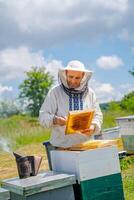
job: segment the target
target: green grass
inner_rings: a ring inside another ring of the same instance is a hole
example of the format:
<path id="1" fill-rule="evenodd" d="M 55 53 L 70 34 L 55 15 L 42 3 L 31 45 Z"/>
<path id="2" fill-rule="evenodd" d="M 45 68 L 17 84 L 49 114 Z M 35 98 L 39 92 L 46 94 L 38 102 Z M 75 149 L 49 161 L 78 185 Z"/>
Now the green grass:
<path id="1" fill-rule="evenodd" d="M 134 155 L 130 155 L 132 156 L 128 156 L 120 160 L 120 164 L 122 172 L 123 185 L 124 187 L 125 197 L 126 199 L 124 200 L 132 200 L 134 197 Z"/>
<path id="2" fill-rule="evenodd" d="M 130 200 L 134 199 L 134 162 L 132 163 L 127 165 L 127 167 L 125 163 L 125 168 L 126 169 L 122 170 L 122 174 L 123 184 L 125 195 L 125 200 Z M 134 160 L 134 159 L 132 159 L 129 157 L 125 158 L 129 160 L 129 158 L 132 162 L 132 160 L 134 161 Z M 126 164 L 126 161 L 125 162 Z"/>
<path id="3" fill-rule="evenodd" d="M 19 116 L 13 116 L 8 118 L 0 119 L 0 138 L 3 138 L 5 143 L 8 143 L 6 144 L 10 149 L 14 150 L 19 148 L 22 146 L 33 143 L 40 143 L 44 141 L 49 139 L 50 135 L 50 131 L 46 129 L 41 127 L 38 122 L 38 119 L 36 118 L 30 118 L 32 117 L 17 115 Z"/>
<path id="4" fill-rule="evenodd" d="M 129 166 L 133 165 L 134 163 L 134 156 L 132 155 L 130 156 L 128 156 L 120 160 L 120 162 L 121 170 L 125 170 L 129 168 Z"/>

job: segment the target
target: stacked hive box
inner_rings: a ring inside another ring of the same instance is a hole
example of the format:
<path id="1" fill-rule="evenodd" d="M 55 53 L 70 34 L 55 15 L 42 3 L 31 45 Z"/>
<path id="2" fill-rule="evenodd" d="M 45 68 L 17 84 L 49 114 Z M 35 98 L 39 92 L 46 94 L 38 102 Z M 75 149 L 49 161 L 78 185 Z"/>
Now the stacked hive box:
<path id="1" fill-rule="evenodd" d="M 9 200 L 10 199 L 10 195 L 9 191 L 2 188 L 0 188 L 0 200 Z"/>
<path id="2" fill-rule="evenodd" d="M 73 184 L 77 181 L 75 181 L 75 176 L 73 175 L 69 175 L 61 173 L 50 172 L 46 172 L 35 176 L 24 179 L 14 178 L 2 181 L 2 187 L 3 187 L 9 190 L 11 195 L 10 196 L 11 200 L 55 200 L 74 200 Z M 0 199 L 1 200 L 6 200 L 4 199 Z"/>
<path id="3" fill-rule="evenodd" d="M 52 162 L 52 166 L 53 170 L 74 174 L 76 175 L 76 178 L 78 182 L 78 184 L 74 185 L 74 189 L 76 197 L 77 200 L 113 200 L 117 199 L 120 200 L 124 200 L 123 188 L 122 183 L 121 174 L 118 155 L 118 150 L 113 146 L 111 147 L 107 147 L 90 150 L 84 151 L 52 151 L 51 154 Z"/>
<path id="4" fill-rule="evenodd" d="M 133 154 L 134 154 L 134 115 L 131 116 L 116 118 L 116 120 L 120 128 L 120 132 L 119 133 L 123 141 L 123 143 L 124 149 L 128 152 L 126 153 Z"/>

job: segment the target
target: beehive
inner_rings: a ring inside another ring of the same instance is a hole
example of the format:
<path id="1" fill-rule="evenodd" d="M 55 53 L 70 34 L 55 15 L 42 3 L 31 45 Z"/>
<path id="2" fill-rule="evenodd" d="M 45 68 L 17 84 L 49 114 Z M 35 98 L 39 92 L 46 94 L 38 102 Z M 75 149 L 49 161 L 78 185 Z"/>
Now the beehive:
<path id="1" fill-rule="evenodd" d="M 30 177 L 25 179 L 19 179 L 18 177 L 6 180 L 3 180 L 2 185 L 2 186 L 10 191 L 11 197 L 10 195 L 11 200 L 45 200 L 64 200 L 74 200 L 73 184 L 77 181 L 75 181 L 75 176 L 61 173 L 51 172 L 48 171 L 37 175 L 37 176 Z"/>
<path id="2" fill-rule="evenodd" d="M 134 154 L 134 115 L 131 116 L 116 118 L 116 120 L 120 128 L 120 132 L 119 133 L 121 137 L 123 142 L 123 145 L 124 149 L 128 152 L 126 153 Z"/>
<path id="3" fill-rule="evenodd" d="M 9 200 L 10 198 L 10 194 L 8 190 L 1 188 L 0 189 L 0 200 Z"/>
<path id="4" fill-rule="evenodd" d="M 84 151 L 64 151 L 60 150 L 52 151 L 51 154 L 52 162 L 52 166 L 53 170 L 54 170 L 66 173 L 75 174 L 77 179 L 78 183 L 75 187 L 75 193 L 77 197 L 76 199 L 85 200 L 108 200 L 106 199 L 113 200 L 117 199 L 120 200 L 124 200 L 122 181 L 119 161 L 117 148 L 113 146 L 109 146 L 111 147 L 106 147 L 100 148 Z"/>

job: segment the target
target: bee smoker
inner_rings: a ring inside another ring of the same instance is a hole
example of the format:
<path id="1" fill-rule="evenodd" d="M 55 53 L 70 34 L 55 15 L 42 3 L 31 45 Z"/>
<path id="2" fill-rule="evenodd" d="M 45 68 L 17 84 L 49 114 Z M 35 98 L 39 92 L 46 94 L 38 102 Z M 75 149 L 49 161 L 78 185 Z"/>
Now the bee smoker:
<path id="1" fill-rule="evenodd" d="M 33 176 L 37 175 L 42 159 L 42 157 L 38 156 L 22 156 L 14 152 L 13 153 L 14 157 L 15 155 L 17 166 L 18 172 L 20 179 L 25 178 L 32 176 Z"/>

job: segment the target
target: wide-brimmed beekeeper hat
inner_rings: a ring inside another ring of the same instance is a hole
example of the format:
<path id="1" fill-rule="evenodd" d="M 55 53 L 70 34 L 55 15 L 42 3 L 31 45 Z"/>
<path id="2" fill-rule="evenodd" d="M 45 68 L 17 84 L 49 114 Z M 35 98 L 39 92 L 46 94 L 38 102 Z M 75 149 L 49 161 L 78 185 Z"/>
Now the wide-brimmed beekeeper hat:
<path id="1" fill-rule="evenodd" d="M 72 62 L 71 60 L 65 68 L 61 68 L 60 70 L 65 71 L 63 70 L 68 70 L 79 71 L 92 74 L 93 72 L 86 69 L 83 63 L 77 60 L 73 60 Z"/>
<path id="2" fill-rule="evenodd" d="M 77 60 L 73 60 L 69 62 L 65 68 L 61 68 L 60 67 L 59 72 L 58 74 L 61 81 L 65 86 L 67 86 L 66 79 L 66 70 L 70 70 L 84 72 L 84 76 L 81 82 L 81 86 L 80 88 L 88 81 L 89 81 L 93 73 L 93 71 L 87 70 L 82 62 L 81 62 Z"/>

